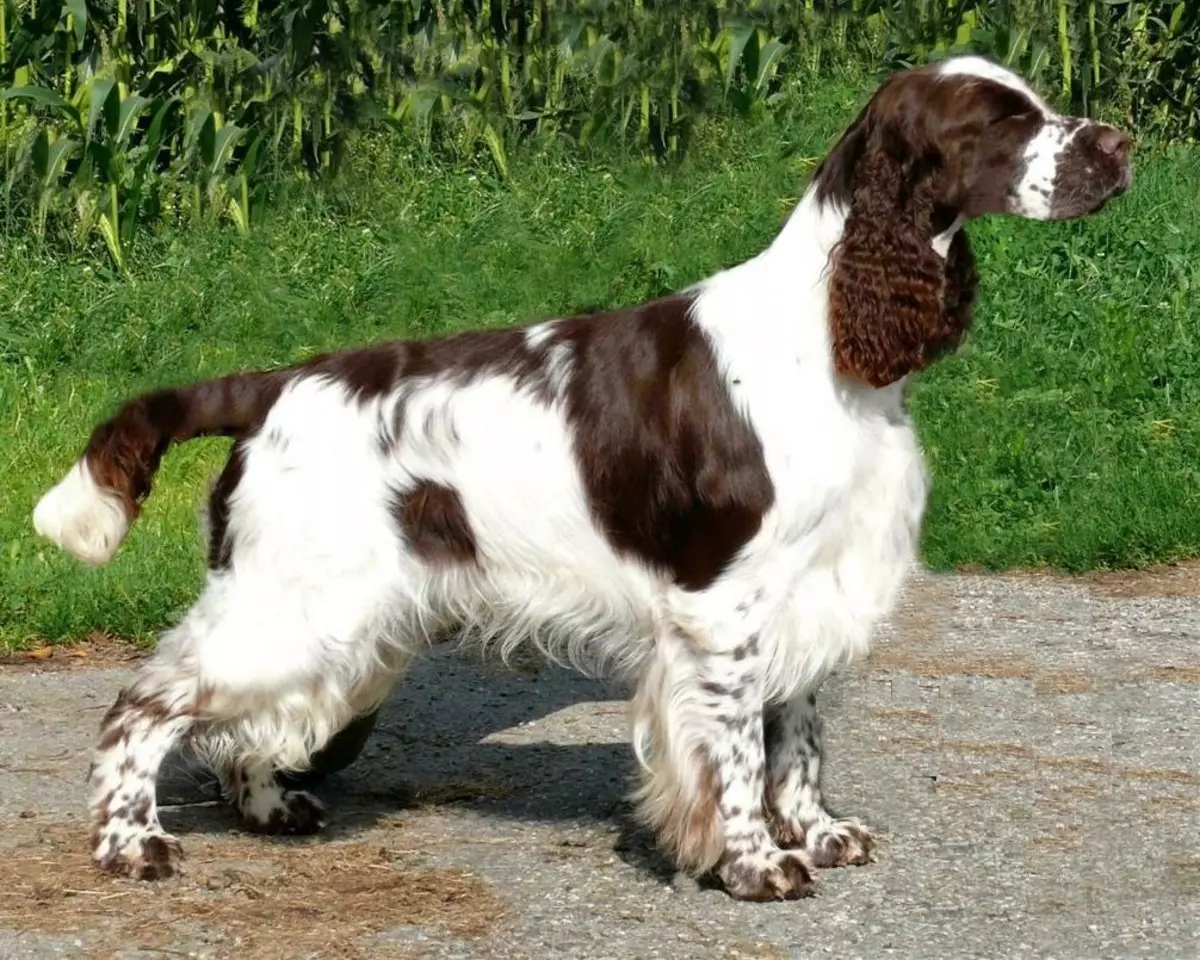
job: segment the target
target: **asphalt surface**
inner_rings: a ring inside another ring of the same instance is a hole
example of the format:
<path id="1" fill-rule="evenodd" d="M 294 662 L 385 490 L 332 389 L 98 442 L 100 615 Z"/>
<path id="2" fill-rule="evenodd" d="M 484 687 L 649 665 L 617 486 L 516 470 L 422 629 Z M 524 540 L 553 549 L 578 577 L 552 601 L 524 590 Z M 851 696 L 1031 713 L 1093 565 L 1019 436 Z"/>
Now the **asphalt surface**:
<path id="1" fill-rule="evenodd" d="M 1200 566 L 1083 581 L 1033 577 L 918 577 L 868 659 L 822 690 L 830 762 L 825 789 L 837 811 L 862 817 L 882 835 L 875 864 L 821 872 L 817 896 L 794 903 L 741 904 L 675 876 L 643 831 L 632 825 L 624 795 L 633 767 L 621 694 L 558 670 L 525 666 L 510 671 L 438 652 L 395 692 L 363 757 L 319 790 L 334 821 L 319 840 L 291 841 L 242 835 L 205 774 L 178 767 L 162 783 L 163 824 L 181 838 L 188 854 L 183 877 L 151 885 L 96 876 L 86 862 L 82 830 L 86 755 L 101 716 L 130 670 L 38 664 L 0 666 L 0 871 L 0 957 L 314 956 L 556 958 L 1194 958 L 1200 948 Z"/>

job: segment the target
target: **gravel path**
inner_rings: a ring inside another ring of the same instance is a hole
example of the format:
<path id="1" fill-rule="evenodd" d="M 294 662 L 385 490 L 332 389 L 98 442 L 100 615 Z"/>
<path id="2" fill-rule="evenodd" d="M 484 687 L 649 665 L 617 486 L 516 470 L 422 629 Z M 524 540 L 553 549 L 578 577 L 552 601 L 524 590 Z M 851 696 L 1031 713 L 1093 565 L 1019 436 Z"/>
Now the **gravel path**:
<path id="1" fill-rule="evenodd" d="M 557 670 L 524 668 L 511 672 L 438 654 L 396 692 L 363 759 L 322 788 L 336 822 L 319 841 L 280 841 L 241 835 L 206 776 L 178 767 L 163 784 L 164 824 L 181 836 L 188 856 L 183 877 L 153 886 L 97 876 L 86 861 L 81 813 L 87 750 L 101 715 L 130 671 L 69 660 L 0 667 L 0 864 L 0 957 L 137 957 L 839 958 L 1195 958 L 1200 951 L 1200 566 L 1072 581 L 1044 577 L 920 577 L 869 658 L 822 690 L 831 760 L 827 789 L 836 808 L 862 817 L 883 833 L 876 864 L 821 873 L 818 895 L 797 903 L 749 905 L 677 879 L 631 820 L 623 796 L 632 768 L 623 702 L 611 691 Z"/>

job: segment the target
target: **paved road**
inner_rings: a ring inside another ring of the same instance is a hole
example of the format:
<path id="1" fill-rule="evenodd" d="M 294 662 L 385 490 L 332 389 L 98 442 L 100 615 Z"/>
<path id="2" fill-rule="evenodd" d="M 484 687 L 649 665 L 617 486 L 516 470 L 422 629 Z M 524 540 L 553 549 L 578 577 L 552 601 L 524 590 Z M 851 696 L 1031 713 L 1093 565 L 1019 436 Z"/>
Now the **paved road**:
<path id="1" fill-rule="evenodd" d="M 163 786 L 164 823 L 182 837 L 189 856 L 183 878 L 149 886 L 97 876 L 85 860 L 81 814 L 85 757 L 96 723 L 129 671 L 45 665 L 0 667 L 0 911 L 0 956 L 662 958 L 1193 958 L 1200 951 L 1200 567 L 1143 576 L 1064 581 L 1047 578 L 920 578 L 868 660 L 823 690 L 832 759 L 828 788 L 835 805 L 886 831 L 875 865 L 823 872 L 817 897 L 791 904 L 748 905 L 678 880 L 631 821 L 622 797 L 632 766 L 619 695 L 555 670 L 509 672 L 438 655 L 391 700 L 364 758 L 322 790 L 337 820 L 321 841 L 278 841 L 241 835 L 204 774 L 177 769 Z"/>

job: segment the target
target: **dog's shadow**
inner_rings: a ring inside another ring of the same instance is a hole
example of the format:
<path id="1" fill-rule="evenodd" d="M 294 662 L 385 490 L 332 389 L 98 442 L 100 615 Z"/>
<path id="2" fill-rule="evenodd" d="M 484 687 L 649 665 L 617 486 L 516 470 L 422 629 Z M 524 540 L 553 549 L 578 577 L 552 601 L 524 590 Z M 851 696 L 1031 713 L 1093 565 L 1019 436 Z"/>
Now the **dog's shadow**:
<path id="1" fill-rule="evenodd" d="M 647 830 L 635 822 L 627 796 L 633 783 L 634 763 L 624 692 L 552 666 L 524 664 L 514 670 L 449 651 L 439 651 L 416 665 L 408 677 L 398 684 L 380 713 L 371 738 L 356 761 L 312 788 L 331 811 L 325 837 L 352 837 L 377 823 L 417 807 L 458 807 L 487 817 L 523 821 L 609 825 L 614 834 L 613 850 L 626 861 L 659 878 L 668 880 L 674 871 Z M 164 766 L 158 792 L 165 827 L 180 834 L 226 832 L 237 827 L 237 816 L 229 806 L 212 803 L 219 795 L 211 774 L 177 756 Z M 571 711 L 573 706 L 604 701 L 603 711 Z M 564 717 L 525 728 L 563 710 Z"/>

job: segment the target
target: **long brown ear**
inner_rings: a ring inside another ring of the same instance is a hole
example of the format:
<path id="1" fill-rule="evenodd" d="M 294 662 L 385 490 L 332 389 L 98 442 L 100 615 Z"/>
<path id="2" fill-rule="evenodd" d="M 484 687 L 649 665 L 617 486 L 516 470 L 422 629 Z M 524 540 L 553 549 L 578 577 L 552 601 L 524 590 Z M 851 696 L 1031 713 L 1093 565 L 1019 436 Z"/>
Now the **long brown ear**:
<path id="1" fill-rule="evenodd" d="M 953 238 L 945 264 L 946 284 L 944 298 L 944 309 L 947 323 L 957 332 L 952 340 L 947 340 L 937 349 L 939 354 L 955 349 L 970 327 L 973 307 L 977 293 L 979 279 L 971 245 L 964 227 L 960 228 Z"/>
<path id="2" fill-rule="evenodd" d="M 835 368 L 840 373 L 880 388 L 928 365 L 946 350 L 954 349 L 967 329 L 975 287 L 975 271 L 969 243 L 959 229 L 945 260 L 932 248 L 935 170 L 905 162 L 877 140 L 870 144 L 857 163 L 849 212 L 842 238 L 833 252 L 829 292 Z"/>

